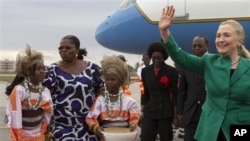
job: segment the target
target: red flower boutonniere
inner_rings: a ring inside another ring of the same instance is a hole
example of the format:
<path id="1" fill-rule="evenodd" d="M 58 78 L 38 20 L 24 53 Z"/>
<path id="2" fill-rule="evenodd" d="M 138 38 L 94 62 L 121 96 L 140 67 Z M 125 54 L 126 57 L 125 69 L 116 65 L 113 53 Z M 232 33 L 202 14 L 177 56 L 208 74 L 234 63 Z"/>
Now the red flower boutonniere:
<path id="1" fill-rule="evenodd" d="M 162 76 L 160 80 L 161 83 L 163 87 L 167 88 L 168 86 L 169 88 L 170 81 L 168 77 L 166 76 Z"/>

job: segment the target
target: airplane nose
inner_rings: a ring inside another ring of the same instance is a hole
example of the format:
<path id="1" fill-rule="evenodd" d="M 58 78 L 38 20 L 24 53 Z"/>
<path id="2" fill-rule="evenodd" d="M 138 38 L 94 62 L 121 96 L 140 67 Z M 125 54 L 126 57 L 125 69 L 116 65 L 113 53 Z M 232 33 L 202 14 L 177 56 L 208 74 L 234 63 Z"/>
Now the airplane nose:
<path id="1" fill-rule="evenodd" d="M 158 32 L 154 33 L 150 31 L 145 31 L 145 29 L 152 29 L 152 24 L 147 22 L 144 18 L 138 11 L 135 6 L 133 6 L 126 9 L 119 9 L 115 11 L 103 21 L 99 25 L 96 30 L 95 37 L 97 42 L 104 47 L 108 48 L 109 49 L 118 51 L 123 52 L 137 54 L 141 54 L 146 52 L 147 48 L 152 42 L 152 40 L 155 41 L 159 41 L 160 37 Z M 153 28 L 157 28 L 156 24 Z M 149 37 L 148 34 L 152 34 Z M 152 37 L 156 37 L 153 40 Z M 141 51 L 144 50 L 144 52 Z"/>
<path id="2" fill-rule="evenodd" d="M 111 15 L 106 17 L 99 25 L 96 30 L 95 35 L 96 41 L 101 45 L 107 48 L 114 50 L 119 50 L 120 48 L 120 44 L 124 43 L 123 42 L 119 42 L 123 36 L 122 37 L 123 30 L 122 28 L 124 28 L 123 24 L 123 20 L 121 18 L 121 14 L 119 14 L 123 12 L 122 10 L 115 10 Z M 123 27 L 121 28 L 117 28 L 119 27 Z"/>
<path id="3" fill-rule="evenodd" d="M 109 26 L 110 28 L 109 20 L 110 16 L 108 16 L 105 20 L 101 22 L 97 28 L 95 34 L 95 38 L 98 43 L 105 47 L 109 45 L 106 44 L 109 42 L 107 42 L 109 38 L 107 37 L 111 34 L 109 34 L 110 31 Z"/>

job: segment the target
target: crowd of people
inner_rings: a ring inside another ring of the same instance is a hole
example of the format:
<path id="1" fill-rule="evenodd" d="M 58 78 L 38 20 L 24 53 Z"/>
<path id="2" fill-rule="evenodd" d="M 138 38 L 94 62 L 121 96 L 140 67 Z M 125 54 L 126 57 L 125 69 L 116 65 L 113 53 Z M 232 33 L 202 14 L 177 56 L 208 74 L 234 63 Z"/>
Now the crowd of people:
<path id="1" fill-rule="evenodd" d="M 28 44 L 24 52 L 17 53 L 16 70 L 17 75 L 14 80 L 6 89 L 8 100 L 6 109 L 7 125 L 10 129 L 11 141 L 47 141 L 51 140 L 62 141 L 105 141 L 105 128 L 116 127 L 127 128 L 132 132 L 137 132 L 138 126 L 141 126 L 141 141 L 155 141 L 159 134 L 159 141 L 173 141 L 173 125 L 184 127 L 185 131 L 184 141 L 230 141 L 230 125 L 250 125 L 249 115 L 250 85 L 247 81 L 250 76 L 250 54 L 244 46 L 244 29 L 237 21 L 229 20 L 222 22 L 218 28 L 215 41 L 218 54 L 212 54 L 208 52 L 208 40 L 206 36 L 202 35 L 195 36 L 192 43 L 193 54 L 189 54 L 181 49 L 175 41 L 169 29 L 174 19 L 175 10 L 173 6 L 164 7 L 159 23 L 159 30 L 161 37 L 161 41 L 150 44 L 147 49 L 147 53 L 142 55 L 143 66 L 139 67 L 137 72 L 139 83 L 141 100 L 139 104 L 131 97 L 132 93 L 129 89 L 129 72 L 125 57 L 121 55 L 104 56 L 100 66 L 93 62 L 83 59 L 87 54 L 86 49 L 80 48 L 80 40 L 75 35 L 67 35 L 60 40 L 58 50 L 61 59 L 47 66 L 44 65 L 43 53 L 33 50 Z M 179 71 L 165 62 L 169 55 L 180 69 Z"/>

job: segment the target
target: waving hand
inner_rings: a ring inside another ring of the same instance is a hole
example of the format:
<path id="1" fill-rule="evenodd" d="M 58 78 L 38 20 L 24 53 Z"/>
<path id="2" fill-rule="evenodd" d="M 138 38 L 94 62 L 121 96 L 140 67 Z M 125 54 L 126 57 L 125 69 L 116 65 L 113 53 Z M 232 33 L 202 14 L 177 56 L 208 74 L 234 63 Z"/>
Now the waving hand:
<path id="1" fill-rule="evenodd" d="M 161 17 L 159 21 L 159 28 L 162 40 L 165 42 L 166 42 L 169 35 L 169 31 L 168 30 L 171 24 L 174 19 L 174 16 L 175 10 L 173 6 L 167 6 L 167 7 L 163 9 Z"/>

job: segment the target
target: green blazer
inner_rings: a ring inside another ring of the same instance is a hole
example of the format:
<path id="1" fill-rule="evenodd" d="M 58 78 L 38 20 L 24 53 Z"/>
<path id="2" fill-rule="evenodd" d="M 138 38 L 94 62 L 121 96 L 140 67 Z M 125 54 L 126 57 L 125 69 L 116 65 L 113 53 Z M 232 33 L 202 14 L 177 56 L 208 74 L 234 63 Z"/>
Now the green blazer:
<path id="1" fill-rule="evenodd" d="M 201 117 L 196 131 L 195 138 L 199 141 L 216 141 L 221 128 L 225 136 L 228 141 L 230 140 L 230 125 L 234 124 L 237 125 L 250 125 L 250 64 L 250 60 L 241 56 L 237 67 L 230 77 L 231 70 L 230 69 L 231 65 L 231 61 L 229 57 L 222 56 L 217 54 L 213 54 L 207 53 L 201 57 L 198 57 L 187 53 L 182 50 L 175 41 L 171 35 L 168 39 L 167 43 L 164 44 L 164 47 L 168 52 L 173 61 L 180 65 L 181 67 L 204 76 L 207 92 L 205 103 L 203 104 Z"/>

